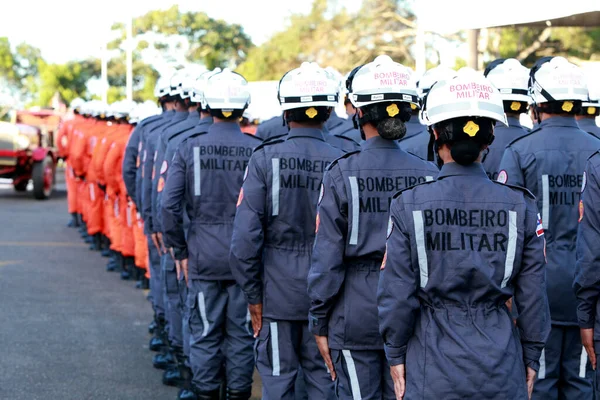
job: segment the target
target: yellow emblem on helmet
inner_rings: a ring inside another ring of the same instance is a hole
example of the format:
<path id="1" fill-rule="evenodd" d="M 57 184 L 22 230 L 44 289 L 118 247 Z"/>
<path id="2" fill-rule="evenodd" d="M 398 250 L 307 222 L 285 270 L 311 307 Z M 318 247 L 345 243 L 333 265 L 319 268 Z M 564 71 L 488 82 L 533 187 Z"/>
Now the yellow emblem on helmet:
<path id="1" fill-rule="evenodd" d="M 395 104 L 390 104 L 386 109 L 387 112 L 390 117 L 393 117 L 400 113 L 398 106 Z"/>
<path id="2" fill-rule="evenodd" d="M 562 110 L 566 112 L 570 112 L 573 108 L 573 102 L 571 101 L 564 101 L 562 106 Z"/>
<path id="3" fill-rule="evenodd" d="M 230 111 L 222 111 L 222 113 L 225 118 L 229 118 L 232 114 L 232 112 Z"/>
<path id="4" fill-rule="evenodd" d="M 587 112 L 587 114 L 592 115 L 596 113 L 596 107 L 588 107 Z"/>
<path id="5" fill-rule="evenodd" d="M 313 107 L 309 107 L 305 112 L 306 115 L 311 119 L 313 119 L 318 113 L 318 111 Z"/>
<path id="6" fill-rule="evenodd" d="M 473 137 L 478 133 L 479 129 L 479 125 L 477 124 L 473 121 L 468 121 L 463 128 L 463 132 L 467 134 L 468 136 Z"/>
<path id="7" fill-rule="evenodd" d="M 513 101 L 510 106 L 511 110 L 515 111 L 519 111 L 521 107 L 521 103 L 517 101 Z"/>
<path id="8" fill-rule="evenodd" d="M 410 104 L 411 110 L 415 110 L 417 109 L 417 105 L 413 103 Z"/>

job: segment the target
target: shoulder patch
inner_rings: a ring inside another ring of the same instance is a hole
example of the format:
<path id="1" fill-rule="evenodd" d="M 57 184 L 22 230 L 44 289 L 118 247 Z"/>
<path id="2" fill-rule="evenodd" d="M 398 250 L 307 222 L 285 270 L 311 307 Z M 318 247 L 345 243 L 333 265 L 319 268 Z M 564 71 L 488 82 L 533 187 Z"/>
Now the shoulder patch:
<path id="1" fill-rule="evenodd" d="M 282 143 L 286 140 L 282 139 L 270 139 L 259 144 L 254 150 L 254 151 L 258 151 L 260 149 L 264 148 L 264 147 L 280 143 Z"/>
<path id="2" fill-rule="evenodd" d="M 262 143 L 263 142 L 261 138 L 257 137 L 256 135 L 245 132 L 242 132 L 243 134 L 252 138 Z"/>
<path id="3" fill-rule="evenodd" d="M 326 169 L 328 171 L 339 162 L 339 160 L 343 159 L 348 158 L 353 155 L 361 152 L 361 150 L 354 150 L 356 151 L 351 151 L 347 153 L 344 154 L 336 159 L 332 161 Z M 357 142 L 352 141 L 355 143 Z"/>
<path id="4" fill-rule="evenodd" d="M 526 188 L 520 186 L 507 184 L 508 183 L 503 183 L 498 181 L 492 180 L 492 182 L 496 183 L 496 184 L 508 187 L 522 192 L 528 197 L 535 200 L 536 198 L 534 194 Z"/>
<path id="5" fill-rule="evenodd" d="M 428 180 L 406 188 L 399 191 L 393 195 L 393 199 L 400 197 L 401 194 L 406 191 L 411 190 L 419 186 L 427 185 L 438 181 L 435 179 L 431 179 L 433 180 Z"/>

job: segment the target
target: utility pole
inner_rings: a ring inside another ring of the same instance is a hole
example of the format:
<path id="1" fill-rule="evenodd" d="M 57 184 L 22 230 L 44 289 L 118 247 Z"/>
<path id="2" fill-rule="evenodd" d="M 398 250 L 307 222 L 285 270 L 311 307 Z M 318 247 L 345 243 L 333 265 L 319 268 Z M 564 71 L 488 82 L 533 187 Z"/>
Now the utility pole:
<path id="1" fill-rule="evenodd" d="M 127 34 L 126 43 L 126 97 L 128 101 L 133 101 L 133 70 L 132 72 L 133 54 L 132 56 L 134 46 L 133 39 L 133 17 L 129 16 L 126 25 L 126 36 Z"/>

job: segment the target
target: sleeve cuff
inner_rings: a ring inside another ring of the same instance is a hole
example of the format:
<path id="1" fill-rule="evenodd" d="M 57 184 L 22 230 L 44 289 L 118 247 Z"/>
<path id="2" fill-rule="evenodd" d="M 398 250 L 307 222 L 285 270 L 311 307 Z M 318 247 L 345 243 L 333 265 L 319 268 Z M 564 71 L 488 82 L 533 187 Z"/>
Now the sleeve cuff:
<path id="1" fill-rule="evenodd" d="M 529 361 L 531 362 L 526 363 L 526 367 L 527 367 L 531 368 L 537 372 L 539 371 L 540 365 L 539 361 Z"/>
<path id="2" fill-rule="evenodd" d="M 595 327 L 595 321 L 579 321 L 579 327 L 582 329 L 591 329 Z"/>
<path id="3" fill-rule="evenodd" d="M 398 365 L 405 364 L 406 358 L 406 346 L 398 347 L 392 347 L 384 344 L 385 354 L 386 352 L 386 357 L 391 367 L 392 366 Z"/>
<path id="4" fill-rule="evenodd" d="M 250 293 L 246 292 L 245 295 L 246 299 L 248 303 L 253 305 L 260 304 L 263 302 L 262 296 L 262 292 L 254 292 Z"/>
<path id="5" fill-rule="evenodd" d="M 187 248 L 175 248 L 173 249 L 174 253 L 174 256 L 176 260 L 183 260 L 188 258 L 189 256 Z"/>
<path id="6" fill-rule="evenodd" d="M 319 318 L 309 313 L 309 328 L 311 333 L 318 336 L 328 336 L 328 319 L 324 318 Z"/>

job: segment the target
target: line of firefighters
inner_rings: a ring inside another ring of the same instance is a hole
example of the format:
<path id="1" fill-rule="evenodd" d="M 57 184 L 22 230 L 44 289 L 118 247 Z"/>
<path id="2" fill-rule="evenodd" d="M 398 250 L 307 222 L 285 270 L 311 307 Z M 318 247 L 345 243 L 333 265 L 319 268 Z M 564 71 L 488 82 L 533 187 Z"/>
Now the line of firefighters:
<path id="1" fill-rule="evenodd" d="M 58 139 L 60 154 L 67 162 L 66 172 L 70 226 L 78 227 L 91 248 L 110 258 L 107 268 L 137 282 L 138 288 L 148 288 L 155 317 L 150 326 L 154 367 L 164 369 L 163 383 L 181 388 L 177 399 L 249 399 L 255 365 L 263 381 L 263 399 L 402 399 L 461 398 L 520 399 L 533 397 L 592 399 L 591 367 L 579 337 L 575 313 L 546 295 L 544 259 L 548 240 L 550 263 L 570 263 L 572 258 L 556 259 L 560 228 L 571 223 L 559 212 L 560 198 L 549 197 L 570 174 L 553 161 L 544 167 L 540 189 L 527 182 L 534 160 L 523 146 L 534 135 L 519 123 L 520 115 L 531 110 L 536 132 L 582 131 L 576 125 L 592 134 L 578 142 L 589 154 L 567 147 L 582 158 L 571 167 L 582 169 L 584 160 L 600 146 L 600 129 L 593 123 L 600 109 L 583 82 L 582 72 L 562 58 L 543 59 L 531 72 L 514 59 L 493 61 L 482 75 L 470 70 L 431 69 L 416 83 L 411 70 L 383 55 L 344 76 L 309 62 L 285 74 L 277 92 L 283 114 L 246 133 L 240 123 L 251 98 L 244 78 L 228 70 L 214 70 L 195 78 L 184 71 L 159 79 L 155 91 L 161 110 L 151 104 L 72 102 L 73 117 L 63 122 Z M 572 280 L 549 276 L 549 288 L 567 287 L 574 303 Z M 332 109 L 343 99 L 350 119 L 339 118 Z M 527 187 L 543 200 L 535 201 L 528 190 L 495 184 L 492 180 Z M 507 300 L 513 298 L 518 333 L 514 330 Z M 444 340 L 444 348 L 431 347 L 424 338 Z M 455 334 L 469 338 L 469 344 L 446 339 Z M 552 223 L 548 237 L 541 224 Z"/>

